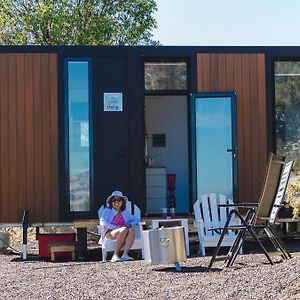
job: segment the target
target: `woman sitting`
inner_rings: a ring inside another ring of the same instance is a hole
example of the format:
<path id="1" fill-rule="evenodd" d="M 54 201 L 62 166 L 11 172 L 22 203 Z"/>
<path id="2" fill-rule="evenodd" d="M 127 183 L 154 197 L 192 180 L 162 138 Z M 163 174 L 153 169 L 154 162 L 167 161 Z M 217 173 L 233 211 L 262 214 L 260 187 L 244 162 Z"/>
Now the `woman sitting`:
<path id="1" fill-rule="evenodd" d="M 100 220 L 100 224 L 104 226 L 104 237 L 100 237 L 109 240 L 116 240 L 116 245 L 114 253 L 111 262 L 128 261 L 134 259 L 128 255 L 128 253 L 134 241 L 135 237 L 135 230 L 132 228 L 140 222 L 139 218 L 129 213 L 126 209 L 127 197 L 123 196 L 122 192 L 118 191 L 114 191 L 106 200 L 107 206 L 104 210 L 102 216 Z M 124 245 L 124 251 L 122 256 L 120 258 L 120 250 Z"/>

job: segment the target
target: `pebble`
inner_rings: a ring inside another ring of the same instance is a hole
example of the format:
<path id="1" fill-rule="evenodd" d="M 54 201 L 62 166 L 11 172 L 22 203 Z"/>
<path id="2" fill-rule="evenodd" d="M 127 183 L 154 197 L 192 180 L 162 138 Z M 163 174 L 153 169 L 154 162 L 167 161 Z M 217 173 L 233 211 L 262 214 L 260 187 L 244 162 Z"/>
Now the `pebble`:
<path id="1" fill-rule="evenodd" d="M 142 260 L 137 260 L 132 262 L 110 263 L 103 263 L 96 261 L 55 262 L 36 260 L 22 261 L 18 255 L 0 254 L 0 299 L 69 299 L 95 299 L 99 300 L 112 299 L 145 299 L 156 300 L 179 299 L 198 300 L 206 299 L 225 300 L 230 299 L 243 300 L 264 299 L 300 300 L 300 244 L 292 254 L 292 259 L 282 261 L 280 258 L 272 267 L 263 254 L 249 254 L 239 255 L 233 267 L 224 269 L 224 263 L 220 262 L 215 264 L 211 273 L 206 271 L 211 257 L 198 257 L 188 258 L 186 262 L 181 264 L 182 272 L 176 272 L 174 265 L 154 265 L 146 266 Z M 22 238 L 19 229 L 9 229 L 14 238 L 11 242 L 13 246 L 20 246 Z M 31 243 L 35 243 L 35 231 L 30 228 L 28 236 Z"/>
<path id="2" fill-rule="evenodd" d="M 211 257 L 201 257 L 189 258 L 182 266 L 182 272 L 176 272 L 172 265 L 155 265 L 145 266 L 143 260 L 137 260 L 132 262 L 110 263 L 101 263 L 100 261 L 72 262 L 28 261 L 24 262 L 16 255 L 0 255 L 0 283 L 1 299 L 111 299 L 156 299 L 160 300 L 169 299 L 256 299 L 300 299 L 300 252 L 295 252 L 292 259 L 279 262 L 272 266 L 268 264 L 263 254 L 252 254 L 240 255 L 232 268 L 223 269 L 223 262 L 216 263 L 213 271 L 208 273 L 206 268 Z"/>

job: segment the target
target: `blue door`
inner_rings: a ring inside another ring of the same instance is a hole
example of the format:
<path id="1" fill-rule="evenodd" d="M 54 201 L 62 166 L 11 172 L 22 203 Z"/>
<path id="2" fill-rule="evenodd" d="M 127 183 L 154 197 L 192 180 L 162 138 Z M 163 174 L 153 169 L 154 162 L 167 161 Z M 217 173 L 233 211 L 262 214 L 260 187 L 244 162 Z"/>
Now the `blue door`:
<path id="1" fill-rule="evenodd" d="M 202 195 L 211 193 L 222 194 L 233 199 L 235 202 L 237 199 L 237 156 L 236 133 L 236 98 L 234 93 L 208 93 L 204 94 L 192 94 L 192 105 L 193 129 L 192 133 L 193 151 L 194 194 L 198 199 Z"/>

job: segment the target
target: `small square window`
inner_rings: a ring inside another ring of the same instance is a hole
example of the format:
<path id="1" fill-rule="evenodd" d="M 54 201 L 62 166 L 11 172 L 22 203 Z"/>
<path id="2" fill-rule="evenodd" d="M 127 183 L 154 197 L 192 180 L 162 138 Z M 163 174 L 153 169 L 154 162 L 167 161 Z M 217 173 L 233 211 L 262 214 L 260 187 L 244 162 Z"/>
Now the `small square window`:
<path id="1" fill-rule="evenodd" d="M 184 62 L 146 62 L 145 65 L 145 91 L 162 90 L 187 90 L 187 64 Z"/>

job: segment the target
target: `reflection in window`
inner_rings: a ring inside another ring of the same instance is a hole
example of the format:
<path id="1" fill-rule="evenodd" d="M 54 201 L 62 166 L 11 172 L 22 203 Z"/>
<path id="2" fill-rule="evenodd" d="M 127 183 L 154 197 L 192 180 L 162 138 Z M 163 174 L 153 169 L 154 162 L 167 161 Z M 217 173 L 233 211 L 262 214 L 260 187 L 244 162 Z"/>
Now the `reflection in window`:
<path id="1" fill-rule="evenodd" d="M 287 155 L 291 158 L 296 160 L 294 168 L 295 174 L 291 176 L 294 176 L 300 172 L 300 62 L 296 61 L 282 61 L 278 62 L 275 62 L 275 111 L 276 145 L 278 154 Z"/>
<path id="2" fill-rule="evenodd" d="M 233 163 L 231 154 L 225 150 L 232 149 L 232 132 L 231 97 L 211 97 L 196 98 L 195 104 L 196 128 L 195 136 L 196 140 L 196 159 L 197 181 L 197 196 L 200 197 L 206 194 L 214 193 L 227 196 L 225 198 L 232 198 L 234 194 L 233 187 L 233 171 L 232 167 Z"/>
<path id="3" fill-rule="evenodd" d="M 166 63 L 166 62 L 161 63 L 157 62 L 149 62 L 145 64 L 145 90 L 187 90 L 187 67 L 185 62 L 170 62 Z"/>
<path id="4" fill-rule="evenodd" d="M 88 122 L 84 121 L 82 122 L 80 122 L 81 129 L 80 133 L 81 133 L 80 141 L 81 143 L 81 147 L 89 147 L 89 131 Z"/>
<path id="5" fill-rule="evenodd" d="M 69 123 L 69 168 L 70 190 L 70 211 L 88 211 L 90 208 L 90 156 L 89 133 L 89 89 L 88 66 L 88 61 L 68 61 L 68 101 Z"/>

